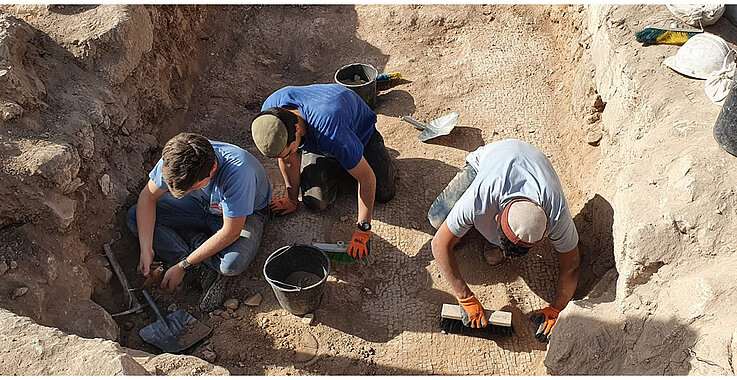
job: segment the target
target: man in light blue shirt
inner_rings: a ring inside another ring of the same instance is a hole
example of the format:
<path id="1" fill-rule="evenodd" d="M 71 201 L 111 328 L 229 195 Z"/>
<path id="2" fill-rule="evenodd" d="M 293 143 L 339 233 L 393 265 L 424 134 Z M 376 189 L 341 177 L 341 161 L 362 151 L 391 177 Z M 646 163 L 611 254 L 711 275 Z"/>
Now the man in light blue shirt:
<path id="1" fill-rule="evenodd" d="M 250 153 L 234 145 L 210 140 L 195 133 L 181 133 L 166 142 L 161 158 L 149 175 L 149 181 L 139 195 L 138 203 L 129 210 L 127 222 L 129 229 L 138 236 L 140 247 L 139 271 L 148 278 L 155 256 L 170 265 L 163 278 L 161 287 L 173 291 L 182 281 L 186 271 L 194 270 L 200 280 L 203 292 L 198 305 L 204 311 L 215 310 L 222 302 L 225 295 L 225 282 L 223 276 L 233 276 L 244 272 L 257 253 L 267 216 L 265 210 L 271 199 L 271 187 L 264 168 Z M 179 233 L 184 232 L 201 232 L 188 242 Z"/>
<path id="2" fill-rule="evenodd" d="M 538 325 L 536 335 L 539 340 L 547 341 L 560 311 L 565 307 L 572 297 L 578 283 L 578 235 L 557 175 L 552 165 L 542 152 L 531 145 L 515 139 L 510 139 L 492 143 L 480 148 L 468 155 L 466 164 L 431 206 L 427 216 L 437 231 L 432 242 L 433 254 L 443 275 L 447 278 L 462 308 L 465 323 L 470 323 L 471 327 L 483 327 L 486 323 L 482 306 L 461 276 L 453 249 L 464 234 L 472 227 L 476 228 L 488 241 L 499 248 L 497 262 L 506 257 L 520 257 L 548 237 L 558 253 L 560 268 L 556 298 L 549 306 L 532 314 Z"/>

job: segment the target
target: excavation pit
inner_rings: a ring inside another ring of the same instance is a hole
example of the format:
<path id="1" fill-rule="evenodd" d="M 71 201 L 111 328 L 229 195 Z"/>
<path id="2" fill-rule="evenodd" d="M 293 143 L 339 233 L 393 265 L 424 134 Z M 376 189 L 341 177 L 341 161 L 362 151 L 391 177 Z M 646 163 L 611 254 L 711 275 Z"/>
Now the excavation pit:
<path id="1" fill-rule="evenodd" d="M 735 202 L 723 179 L 701 183 L 691 178 L 716 156 L 715 176 L 732 168 L 702 136 L 719 111 L 699 97 L 700 86 L 656 69 L 667 47 L 656 46 L 641 50 L 630 42 L 632 29 L 667 17 L 667 10 L 649 6 L 474 5 L 237 6 L 0 6 L 19 21 L 3 18 L 16 44 L 12 75 L 23 91 L 1 93 L 21 108 L 5 105 L 0 131 L 4 186 L 0 190 L 10 205 L 0 210 L 2 261 L 18 263 L 0 274 L 0 295 L 28 287 L 19 297 L 0 297 L 0 307 L 71 334 L 117 340 L 123 347 L 156 353 L 136 333 L 156 317 L 147 311 L 111 319 L 102 309 L 115 313 L 122 307 L 122 289 L 106 277 L 101 245 L 109 242 L 134 289 L 144 284 L 138 266 L 138 241 L 125 225 L 126 212 L 136 201 L 168 138 L 187 130 L 241 146 L 256 156 L 267 170 L 276 198 L 286 194 L 276 161 L 261 156 L 250 137 L 250 123 L 269 94 L 284 86 L 336 82 L 335 71 L 352 62 L 370 62 L 378 72 L 401 72 L 404 80 L 375 92 L 376 123 L 400 175 L 395 199 L 374 207 L 371 266 L 334 264 L 311 325 L 283 310 L 261 271 L 270 252 L 292 243 L 348 241 L 356 226 L 355 190 L 346 185 L 335 204 L 318 214 L 301 207 L 293 215 L 268 222 L 258 255 L 244 274 L 229 279 L 228 298 L 241 300 L 239 307 L 207 313 L 197 312 L 198 284 L 186 282 L 172 294 L 157 289 L 152 292 L 162 310 L 184 309 L 214 329 L 210 338 L 185 352 L 240 375 L 393 374 L 487 375 L 612 374 L 623 367 L 648 372 L 644 359 L 619 354 L 632 334 L 645 340 L 639 351 L 659 353 L 653 372 L 683 375 L 704 368 L 694 359 L 666 356 L 667 352 L 704 352 L 696 343 L 694 326 L 676 318 L 674 310 L 697 310 L 688 305 L 654 308 L 647 297 L 664 297 L 680 288 L 666 286 L 676 279 L 699 289 L 722 289 L 715 279 L 707 285 L 673 271 L 676 266 L 692 263 L 687 244 L 710 244 L 734 216 Z M 426 219 L 428 208 L 476 147 L 507 137 L 527 141 L 547 155 L 558 173 L 580 236 L 582 276 L 570 313 L 579 317 L 560 327 L 561 342 L 538 343 L 527 315 L 551 303 L 556 292 L 557 256 L 549 243 L 535 248 L 526 257 L 490 267 L 483 260 L 484 239 L 472 229 L 456 248 L 460 271 L 485 308 L 511 311 L 516 335 L 492 340 L 441 334 L 438 323 L 441 304 L 456 302 L 433 259 L 430 242 L 435 232 Z M 400 115 L 427 121 L 450 112 L 461 114 L 453 133 L 424 144 Z M 641 253 L 651 228 L 658 233 L 665 248 L 657 257 Z M 685 98 L 663 98 L 680 106 L 671 108 L 644 90 L 660 86 L 665 93 L 684 93 Z M 688 207 L 701 201 L 720 212 L 705 221 Z M 614 337 L 613 348 L 590 336 L 601 329 Z M 717 252 L 728 260 L 727 242 L 693 252 Z M 309 361 L 293 360 L 311 335 Z M 679 137 L 699 142 L 700 150 L 673 143 Z M 704 300 L 702 314 L 689 323 L 702 324 L 712 305 Z M 673 347 L 646 339 L 653 336 L 673 337 Z M 611 367 L 590 367 L 606 352 Z M 580 353 L 578 340 L 603 346 Z M 694 268 L 706 276 L 712 255 Z M 264 298 L 258 305 L 244 305 L 242 301 L 259 294 Z M 602 137 L 595 147 L 585 140 L 591 132 Z M 634 191 L 657 199 L 635 200 Z M 650 160 L 642 169 L 637 160 Z"/>

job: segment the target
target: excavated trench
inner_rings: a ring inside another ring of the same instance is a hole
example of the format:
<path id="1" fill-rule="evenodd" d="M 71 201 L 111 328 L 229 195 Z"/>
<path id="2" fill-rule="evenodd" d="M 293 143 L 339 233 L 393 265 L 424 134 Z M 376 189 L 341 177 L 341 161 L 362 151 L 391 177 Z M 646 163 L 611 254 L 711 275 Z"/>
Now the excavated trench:
<path id="1" fill-rule="evenodd" d="M 211 360 L 234 374 L 451 374 L 526 375 L 545 374 L 546 345 L 536 341 L 526 315 L 553 300 L 558 265 L 551 245 L 536 248 L 527 257 L 490 268 L 480 254 L 485 243 L 480 235 L 472 230 L 458 247 L 459 265 L 466 280 L 487 308 L 511 311 L 516 331 L 513 337 L 489 339 L 442 334 L 437 323 L 441 304 L 455 302 L 433 259 L 429 244 L 434 233 L 425 216 L 428 207 L 463 163 L 467 154 L 483 144 L 512 137 L 534 144 L 550 158 L 561 179 L 581 239 L 582 275 L 576 299 L 582 298 L 614 264 L 612 236 L 613 210 L 605 198 L 592 192 L 587 177 L 599 159 L 598 147 L 586 143 L 585 135 L 600 128 L 599 116 L 606 105 L 597 96 L 581 44 L 583 6 L 454 6 L 388 5 L 384 6 L 211 6 L 199 10 L 162 8 L 153 25 L 168 18 L 170 29 L 186 34 L 188 21 L 198 26 L 188 54 L 181 42 L 154 35 L 151 63 L 169 59 L 179 73 L 168 84 L 170 100 L 154 96 L 148 101 L 164 106 L 144 108 L 146 97 L 132 103 L 133 94 L 145 93 L 151 69 L 135 71 L 136 83 L 127 82 L 128 110 L 136 110 L 141 128 L 127 132 L 126 139 L 155 140 L 128 162 L 111 156 L 122 152 L 94 151 L 104 160 L 119 162 L 113 180 L 129 191 L 112 202 L 90 199 L 87 208 L 113 208 L 118 213 L 97 217 L 99 232 L 87 222 L 76 232 L 81 236 L 113 236 L 112 247 L 134 289 L 144 280 L 135 270 L 138 259 L 137 242 L 123 221 L 167 139 L 179 131 L 194 131 L 213 139 L 237 144 L 254 154 L 267 169 L 276 197 L 285 193 L 276 162 L 260 155 L 252 143 L 249 126 L 265 97 L 282 86 L 332 82 L 334 71 L 352 62 L 370 63 L 381 72 L 401 71 L 405 79 L 380 89 L 375 109 L 380 129 L 400 176 L 396 198 L 385 204 L 377 204 L 374 211 L 371 267 L 336 264 L 314 322 L 309 326 L 280 308 L 261 271 L 267 255 L 286 244 L 347 240 L 352 232 L 356 211 L 355 195 L 346 191 L 330 209 L 318 214 L 301 209 L 294 215 L 268 223 L 259 254 L 246 273 L 230 280 L 229 297 L 242 301 L 259 292 L 264 297 L 259 307 L 240 306 L 236 311 L 202 314 L 195 309 L 197 293 L 185 284 L 173 294 L 154 292 L 161 310 L 184 308 L 213 328 L 212 336 L 186 353 Z M 407 115 L 424 122 L 449 112 L 459 112 L 461 121 L 452 133 L 427 145 L 418 141 L 416 131 L 397 117 Z M 123 346 L 157 353 L 156 349 L 143 342 L 137 331 L 155 320 L 153 313 L 147 312 L 114 318 L 120 328 L 119 341 Z M 111 313 L 122 310 L 122 290 L 114 279 L 106 285 L 92 273 L 85 283 L 95 288 L 91 299 Z M 97 248 L 105 238 L 81 239 L 88 244 L 87 267 L 93 272 L 101 267 Z"/>

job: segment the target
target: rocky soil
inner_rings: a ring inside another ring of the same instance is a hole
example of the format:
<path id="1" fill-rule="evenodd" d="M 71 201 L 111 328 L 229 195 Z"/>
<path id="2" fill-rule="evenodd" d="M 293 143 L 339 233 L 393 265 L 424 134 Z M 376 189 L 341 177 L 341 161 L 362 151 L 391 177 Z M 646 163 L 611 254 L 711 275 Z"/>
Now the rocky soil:
<path id="1" fill-rule="evenodd" d="M 1 5 L 0 24 L 0 194 L 7 200 L 0 208 L 0 309 L 0 374 L 489 374 L 735 374 L 737 324 L 731 321 L 735 288 L 727 271 L 735 262 L 735 237 L 730 233 L 737 214 L 735 158 L 722 151 L 710 135 L 719 109 L 704 96 L 702 82 L 680 76 L 660 63 L 678 47 L 659 45 L 643 48 L 633 36 L 646 25 L 675 23 L 663 5 L 634 6 L 484 5 L 237 6 Z M 184 130 L 240 145 L 255 154 L 266 167 L 277 196 L 284 192 L 276 161 L 263 158 L 254 148 L 248 127 L 265 97 L 284 85 L 331 83 L 336 69 L 351 62 L 369 62 L 381 72 L 402 71 L 405 80 L 380 89 L 376 110 L 379 128 L 398 167 L 400 180 L 396 199 L 375 208 L 372 267 L 335 264 L 321 304 L 310 322 L 281 310 L 261 271 L 266 256 L 285 244 L 347 240 L 353 228 L 356 201 L 349 191 L 321 215 L 303 210 L 268 224 L 259 255 L 247 273 L 230 281 L 229 305 L 207 315 L 195 310 L 197 293 L 185 284 L 173 294 L 153 292 L 161 310 L 186 309 L 214 329 L 211 337 L 182 355 L 161 354 L 139 338 L 138 330 L 156 319 L 151 312 L 112 318 L 122 307 L 122 291 L 102 253 L 102 243 L 110 243 L 134 289 L 144 281 L 136 272 L 138 244 L 123 223 L 166 139 Z M 562 181 L 581 238 L 582 276 L 574 301 L 564 310 L 549 346 L 536 342 L 526 315 L 550 301 L 555 291 L 556 259 L 548 244 L 522 259 L 489 268 L 482 259 L 483 238 L 472 230 L 459 247 L 460 269 L 486 307 L 511 311 L 516 331 L 512 338 L 483 338 L 441 334 L 437 322 L 441 303 L 454 301 L 432 258 L 429 243 L 434 232 L 425 218 L 426 210 L 473 149 L 488 142 L 513 137 L 533 143 L 550 157 Z M 460 123 L 450 135 L 423 145 L 415 130 L 397 118 L 405 114 L 424 122 L 449 112 L 461 113 Z M 725 19 L 708 29 L 733 43 L 737 29 Z"/>

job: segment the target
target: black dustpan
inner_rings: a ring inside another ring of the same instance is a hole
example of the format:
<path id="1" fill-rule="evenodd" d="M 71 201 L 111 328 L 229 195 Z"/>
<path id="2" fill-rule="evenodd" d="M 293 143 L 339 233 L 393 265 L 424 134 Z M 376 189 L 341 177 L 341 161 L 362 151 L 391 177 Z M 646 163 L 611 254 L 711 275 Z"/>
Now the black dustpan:
<path id="1" fill-rule="evenodd" d="M 157 321 L 141 329 L 138 333 L 144 341 L 157 347 L 163 351 L 169 353 L 178 353 L 190 347 L 210 334 L 212 328 L 204 324 L 185 311 L 181 309 L 163 317 L 149 294 L 146 290 L 142 290 L 142 292 L 157 317 Z"/>

